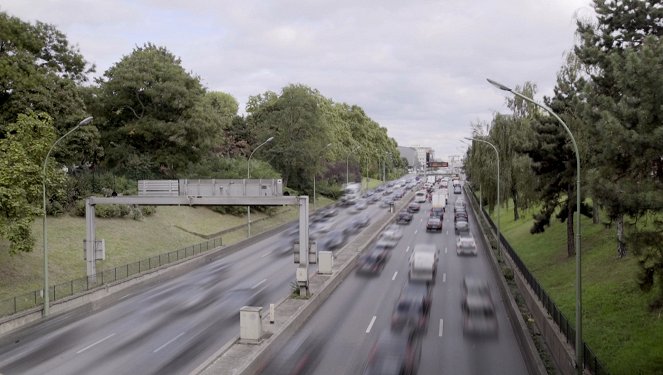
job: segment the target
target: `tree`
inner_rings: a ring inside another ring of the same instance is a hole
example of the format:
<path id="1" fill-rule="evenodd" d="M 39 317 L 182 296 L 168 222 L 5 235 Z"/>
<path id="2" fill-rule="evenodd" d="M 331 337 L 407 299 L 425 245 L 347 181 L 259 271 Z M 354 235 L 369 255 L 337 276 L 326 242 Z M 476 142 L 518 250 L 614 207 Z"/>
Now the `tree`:
<path id="1" fill-rule="evenodd" d="M 562 222 L 566 222 L 567 244 L 567 253 L 569 257 L 575 256 L 574 229 L 574 214 L 577 208 L 576 201 L 576 194 L 581 193 L 576 191 L 576 182 L 577 176 L 575 151 L 567 133 L 558 120 L 546 113 L 539 112 L 532 124 L 535 136 L 534 141 L 526 151 L 532 161 L 532 169 L 538 178 L 537 189 L 540 193 L 539 199 L 542 203 L 542 208 L 539 214 L 535 215 L 535 221 L 531 229 L 531 233 L 542 233 L 549 224 L 552 214 L 557 210 L 556 218 Z M 579 66 L 573 55 L 568 55 L 567 63 L 558 74 L 553 98 L 544 98 L 546 105 L 562 118 L 569 128 L 577 137 L 581 122 L 580 117 L 583 105 L 582 90 L 585 82 L 580 75 Z M 584 201 L 581 205 L 581 213 L 591 218 L 591 211 Z"/>
<path id="2" fill-rule="evenodd" d="M 0 13 L 0 81 L 0 138 L 5 137 L 6 125 L 15 122 L 20 114 L 38 113 L 43 112 L 49 114 L 58 133 L 63 134 L 78 123 L 86 114 L 85 106 L 81 96 L 79 86 L 86 81 L 86 74 L 94 71 L 94 67 L 90 67 L 76 48 L 70 46 L 64 34 L 57 30 L 54 26 L 38 22 L 34 26 L 4 13 Z M 99 137 L 94 126 L 88 126 L 65 140 L 65 145 L 53 156 L 69 165 L 80 165 L 91 161 L 98 151 Z"/>
<path id="3" fill-rule="evenodd" d="M 623 0 L 619 1 L 596 0 L 594 6 L 597 16 L 596 23 L 578 22 L 580 42 L 574 49 L 592 79 L 587 91 L 588 104 L 584 117 L 588 127 L 588 142 L 591 146 L 591 164 L 593 168 L 591 182 L 594 193 L 605 207 L 610 219 L 617 222 L 617 256 L 624 256 L 630 246 L 640 258 L 641 272 L 640 286 L 649 291 L 658 279 L 659 293 L 653 305 L 661 306 L 663 302 L 663 259 L 660 247 L 663 237 L 660 222 L 645 226 L 638 225 L 639 220 L 652 213 L 663 212 L 663 200 L 660 193 L 663 187 L 663 112 L 663 99 L 660 94 L 663 71 L 661 65 L 663 50 L 661 39 L 663 35 L 663 9 L 658 1 Z M 630 234 L 624 235 L 625 216 L 635 220 L 629 228 Z"/>
<path id="4" fill-rule="evenodd" d="M 124 173 L 134 178 L 157 176 L 174 178 L 190 163 L 198 161 L 220 142 L 223 134 L 223 118 L 218 115 L 228 116 L 227 109 L 221 110 L 214 98 L 205 98 L 205 92 L 197 77 L 192 76 L 182 68 L 181 61 L 166 49 L 149 43 L 144 46 L 135 48 L 131 55 L 125 57 L 104 73 L 104 78 L 99 80 L 100 90 L 100 103 L 99 124 L 106 153 L 104 164 L 110 168 Z"/>
<path id="5" fill-rule="evenodd" d="M 5 129 L 5 137 L 0 139 L 0 237 L 10 240 L 10 252 L 13 254 L 32 251 L 34 240 L 31 231 L 31 226 L 35 216 L 43 214 L 41 207 L 36 202 L 42 202 L 42 162 L 56 135 L 51 119 L 47 114 L 31 114 L 27 115 L 19 114 L 16 122 L 7 125 Z M 61 168 L 56 168 L 52 162 L 47 167 L 46 183 L 49 194 L 48 198 L 60 194 L 66 177 Z"/>

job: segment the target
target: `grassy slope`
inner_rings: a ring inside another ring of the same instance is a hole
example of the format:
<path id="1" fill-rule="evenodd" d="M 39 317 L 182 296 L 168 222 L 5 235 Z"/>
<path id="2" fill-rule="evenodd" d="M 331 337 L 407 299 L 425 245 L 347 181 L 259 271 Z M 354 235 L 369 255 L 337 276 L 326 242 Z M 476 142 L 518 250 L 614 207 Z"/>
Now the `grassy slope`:
<path id="1" fill-rule="evenodd" d="M 176 250 L 206 241 L 206 239 L 188 232 L 208 235 L 246 223 L 246 217 L 236 217 L 228 215 L 221 215 L 203 207 L 179 207 L 163 206 L 158 208 L 155 214 L 140 221 L 129 219 L 95 219 L 97 239 L 106 239 L 106 260 L 97 262 L 97 271 L 108 269 L 145 259 L 151 256 Z M 55 218 L 50 216 L 47 221 L 49 252 L 49 285 L 57 284 L 85 276 L 86 268 L 83 258 L 83 240 L 85 236 L 85 218 L 64 216 Z M 9 256 L 7 243 L 0 240 L 0 300 L 41 289 L 43 282 L 42 219 L 37 219 L 32 226 L 35 241 L 34 252 Z M 297 217 L 298 211 L 291 207 L 282 207 L 279 211 L 286 211 L 269 219 L 270 225 L 264 222 L 252 224 L 252 234 Z M 245 238 L 245 230 L 222 235 L 224 244 L 230 244 Z M 253 211 L 251 220 L 255 222 L 266 215 Z M 328 204 L 330 200 L 318 199 L 321 205 Z"/>
<path id="2" fill-rule="evenodd" d="M 631 254 L 624 259 L 616 258 L 615 228 L 606 229 L 602 224 L 593 225 L 591 220 L 583 217 L 581 234 L 583 306 L 583 339 L 612 374 L 663 374 L 663 320 L 660 313 L 649 312 L 648 303 L 652 296 L 641 293 L 636 283 L 637 261 Z M 532 212 L 522 213 L 524 218 L 514 223 L 512 210 L 501 210 L 501 230 L 537 279 L 563 312 L 572 325 L 575 321 L 575 257 L 568 258 L 566 251 L 566 224 L 555 221 L 543 234 L 531 235 L 529 231 L 532 221 Z"/>

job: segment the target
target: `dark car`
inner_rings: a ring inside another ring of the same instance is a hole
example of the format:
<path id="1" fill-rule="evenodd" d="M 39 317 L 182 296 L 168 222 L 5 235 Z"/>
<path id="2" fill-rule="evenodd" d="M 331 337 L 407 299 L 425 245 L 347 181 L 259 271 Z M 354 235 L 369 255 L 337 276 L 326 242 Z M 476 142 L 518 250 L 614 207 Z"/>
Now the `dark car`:
<path id="1" fill-rule="evenodd" d="M 403 329 L 419 333 L 426 331 L 428 320 L 428 313 L 429 309 L 424 300 L 419 298 L 410 298 L 405 296 L 397 301 L 392 314 L 391 323 L 391 328 L 395 330 L 401 330 Z"/>
<path id="2" fill-rule="evenodd" d="M 468 221 L 468 216 L 466 212 L 464 211 L 456 211 L 454 215 L 454 221 L 460 221 L 458 220 Z"/>
<path id="3" fill-rule="evenodd" d="M 469 233 L 469 225 L 468 221 L 464 220 L 459 220 L 455 222 L 455 232 L 458 236 L 462 233 Z"/>
<path id="4" fill-rule="evenodd" d="M 444 212 L 444 208 L 440 207 L 435 207 L 431 209 L 429 217 L 438 217 L 443 218 Z"/>
<path id="5" fill-rule="evenodd" d="M 400 211 L 396 219 L 396 223 L 399 224 L 408 224 L 412 221 L 413 214 L 407 211 Z"/>
<path id="6" fill-rule="evenodd" d="M 455 185 L 453 189 L 454 190 L 454 194 L 461 194 L 462 192 L 461 186 L 459 185 Z"/>
<path id="7" fill-rule="evenodd" d="M 426 231 L 442 231 L 442 222 L 440 218 L 438 217 L 429 217 L 426 226 Z"/>
<path id="8" fill-rule="evenodd" d="M 420 204 L 415 202 L 413 202 L 408 205 L 407 210 L 408 212 L 415 213 L 420 211 Z"/>
<path id="9" fill-rule="evenodd" d="M 378 339 L 371 349 L 367 365 L 363 373 L 365 375 L 411 375 L 416 374 L 418 368 L 421 355 L 421 349 L 422 345 L 421 340 L 418 336 L 408 332 L 397 332 L 386 330 L 381 333 Z"/>
<path id="10" fill-rule="evenodd" d="M 359 258 L 358 263 L 357 273 L 365 275 L 376 275 L 380 273 L 386 264 L 389 256 L 389 251 L 385 248 L 373 248 L 373 249 Z"/>
<path id="11" fill-rule="evenodd" d="M 463 331 L 465 335 L 482 336 L 496 336 L 498 332 L 498 324 L 493 303 L 489 297 L 481 295 L 467 295 L 462 303 L 463 319 Z"/>
<path id="12" fill-rule="evenodd" d="M 422 301 L 426 314 L 430 311 L 432 300 L 432 289 L 430 284 L 421 282 L 408 282 L 402 290 L 400 295 L 399 300 L 405 299 L 418 300 Z"/>

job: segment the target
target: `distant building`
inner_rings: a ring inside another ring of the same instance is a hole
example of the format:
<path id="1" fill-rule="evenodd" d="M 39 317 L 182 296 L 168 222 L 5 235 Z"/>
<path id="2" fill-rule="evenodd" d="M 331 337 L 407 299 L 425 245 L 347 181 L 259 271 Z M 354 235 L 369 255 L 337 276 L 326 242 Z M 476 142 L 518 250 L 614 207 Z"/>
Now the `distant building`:
<path id="1" fill-rule="evenodd" d="M 427 161 L 434 160 L 434 153 L 433 149 L 429 147 L 419 146 L 414 146 L 413 149 L 416 150 L 417 159 L 420 165 L 415 169 L 419 170 L 423 170 L 427 165 Z"/>
<path id="2" fill-rule="evenodd" d="M 408 168 L 415 170 L 420 169 L 422 165 L 418 158 L 418 154 L 416 149 L 412 147 L 397 146 L 398 150 L 402 158 L 406 159 L 408 164 Z"/>

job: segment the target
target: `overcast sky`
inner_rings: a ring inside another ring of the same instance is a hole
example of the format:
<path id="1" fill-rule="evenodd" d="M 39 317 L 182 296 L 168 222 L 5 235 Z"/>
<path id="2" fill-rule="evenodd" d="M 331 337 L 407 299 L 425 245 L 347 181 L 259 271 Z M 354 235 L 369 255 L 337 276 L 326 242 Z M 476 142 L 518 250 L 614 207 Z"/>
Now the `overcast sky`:
<path id="1" fill-rule="evenodd" d="M 557 72 L 564 62 L 564 54 L 572 50 L 575 41 L 576 19 L 592 17 L 591 0 L 226 0 L 2 0 L 0 10 L 30 22 L 37 20 L 54 25 L 67 35 L 69 42 L 78 46 L 85 59 L 97 67 L 96 75 L 100 75 L 136 47 L 148 42 L 163 46 L 180 58 L 185 69 L 201 77 L 203 84 L 210 90 L 227 92 L 237 98 L 242 113 L 248 97 L 270 90 L 278 93 L 286 84 L 299 83 L 318 89 L 321 94 L 338 102 L 359 105 L 402 146 L 427 146 L 434 149 L 436 160 L 446 160 L 449 155 L 462 154 L 466 147 L 457 140 L 471 135 L 470 124 L 478 120 L 490 121 L 494 112 L 507 112 L 504 93 L 486 83 L 487 77 L 512 87 L 531 81 L 538 86 L 537 100 L 552 93 Z"/>

